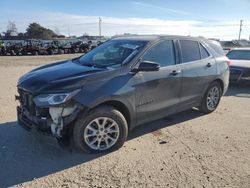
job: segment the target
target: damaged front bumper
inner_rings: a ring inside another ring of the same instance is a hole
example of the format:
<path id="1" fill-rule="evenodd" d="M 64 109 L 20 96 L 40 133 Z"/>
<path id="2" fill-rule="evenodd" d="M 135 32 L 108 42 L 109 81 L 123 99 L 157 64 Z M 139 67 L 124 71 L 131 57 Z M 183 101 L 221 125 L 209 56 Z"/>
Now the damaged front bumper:
<path id="1" fill-rule="evenodd" d="M 42 133 L 54 136 L 59 138 L 63 136 L 65 130 L 67 130 L 68 126 L 76 119 L 79 112 L 83 109 L 80 105 L 76 104 L 71 105 L 53 106 L 46 108 L 48 109 L 42 109 L 45 111 L 41 117 L 37 111 L 39 110 L 36 110 L 35 114 L 33 114 L 25 107 L 21 105 L 17 107 L 17 117 L 19 125 L 20 125 L 27 130 L 35 129 Z"/>

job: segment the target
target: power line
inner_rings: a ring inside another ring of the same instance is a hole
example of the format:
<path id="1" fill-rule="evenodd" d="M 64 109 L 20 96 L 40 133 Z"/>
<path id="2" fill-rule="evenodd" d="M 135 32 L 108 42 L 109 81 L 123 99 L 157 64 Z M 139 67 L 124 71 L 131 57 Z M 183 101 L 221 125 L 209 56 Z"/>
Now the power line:
<path id="1" fill-rule="evenodd" d="M 69 24 L 67 28 L 68 33 L 68 37 L 70 37 L 70 29 Z"/>

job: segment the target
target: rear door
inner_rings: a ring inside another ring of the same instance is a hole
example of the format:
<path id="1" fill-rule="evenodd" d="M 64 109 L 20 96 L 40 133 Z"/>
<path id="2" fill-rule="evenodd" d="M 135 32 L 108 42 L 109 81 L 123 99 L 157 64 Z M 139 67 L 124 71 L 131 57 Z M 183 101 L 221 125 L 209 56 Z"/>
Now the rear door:
<path id="1" fill-rule="evenodd" d="M 135 98 L 136 98 L 135 102 L 137 117 L 138 124 L 146 122 L 163 117 L 170 113 L 174 113 L 176 110 L 176 108 L 180 101 L 181 81 L 181 75 L 180 66 L 176 64 L 176 53 L 175 46 L 173 40 L 165 40 L 156 44 L 149 49 L 142 57 L 142 61 L 151 61 L 160 64 L 160 68 L 159 71 L 147 72 L 139 72 L 134 76 L 135 82 Z"/>
<path id="2" fill-rule="evenodd" d="M 183 78 L 182 79 L 181 103 L 183 108 L 188 108 L 196 105 L 199 103 L 204 92 L 213 79 L 215 79 L 216 69 L 216 65 L 215 60 L 211 54 L 209 53 L 204 44 L 200 42 L 191 40 L 179 40 L 179 46 L 181 57 L 181 65 L 180 63 Z"/>

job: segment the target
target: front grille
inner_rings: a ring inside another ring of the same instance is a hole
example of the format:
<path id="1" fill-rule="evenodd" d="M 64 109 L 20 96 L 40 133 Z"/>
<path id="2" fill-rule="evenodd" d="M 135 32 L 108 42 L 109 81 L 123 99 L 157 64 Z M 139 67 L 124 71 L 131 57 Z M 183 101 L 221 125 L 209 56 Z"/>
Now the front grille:
<path id="1" fill-rule="evenodd" d="M 35 105 L 32 99 L 33 99 L 33 98 L 32 94 L 28 92 L 21 89 L 18 89 L 18 92 L 20 96 L 20 100 L 21 106 L 25 108 L 31 115 L 36 115 Z"/>

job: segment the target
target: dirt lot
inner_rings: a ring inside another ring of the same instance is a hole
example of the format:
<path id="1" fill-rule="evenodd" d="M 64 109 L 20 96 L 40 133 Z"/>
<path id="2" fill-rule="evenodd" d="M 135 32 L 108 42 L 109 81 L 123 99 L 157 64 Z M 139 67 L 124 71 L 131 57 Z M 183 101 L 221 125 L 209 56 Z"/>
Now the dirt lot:
<path id="1" fill-rule="evenodd" d="M 112 153 L 100 155 L 92 155 L 73 152 L 68 149 L 62 149 L 58 147 L 54 139 L 33 133 L 28 133 L 17 125 L 15 108 L 17 104 L 14 100 L 17 79 L 24 73 L 42 64 L 73 57 L 73 55 L 62 55 L 60 56 L 20 57 L 0 57 L 0 178 L 0 187 L 12 186 L 29 187 L 126 187 L 250 187 L 250 87 L 238 86 L 231 86 L 215 112 L 209 115 L 203 115 L 195 110 L 185 112 L 154 122 L 141 126 L 130 133 L 129 139 L 121 149 Z"/>

